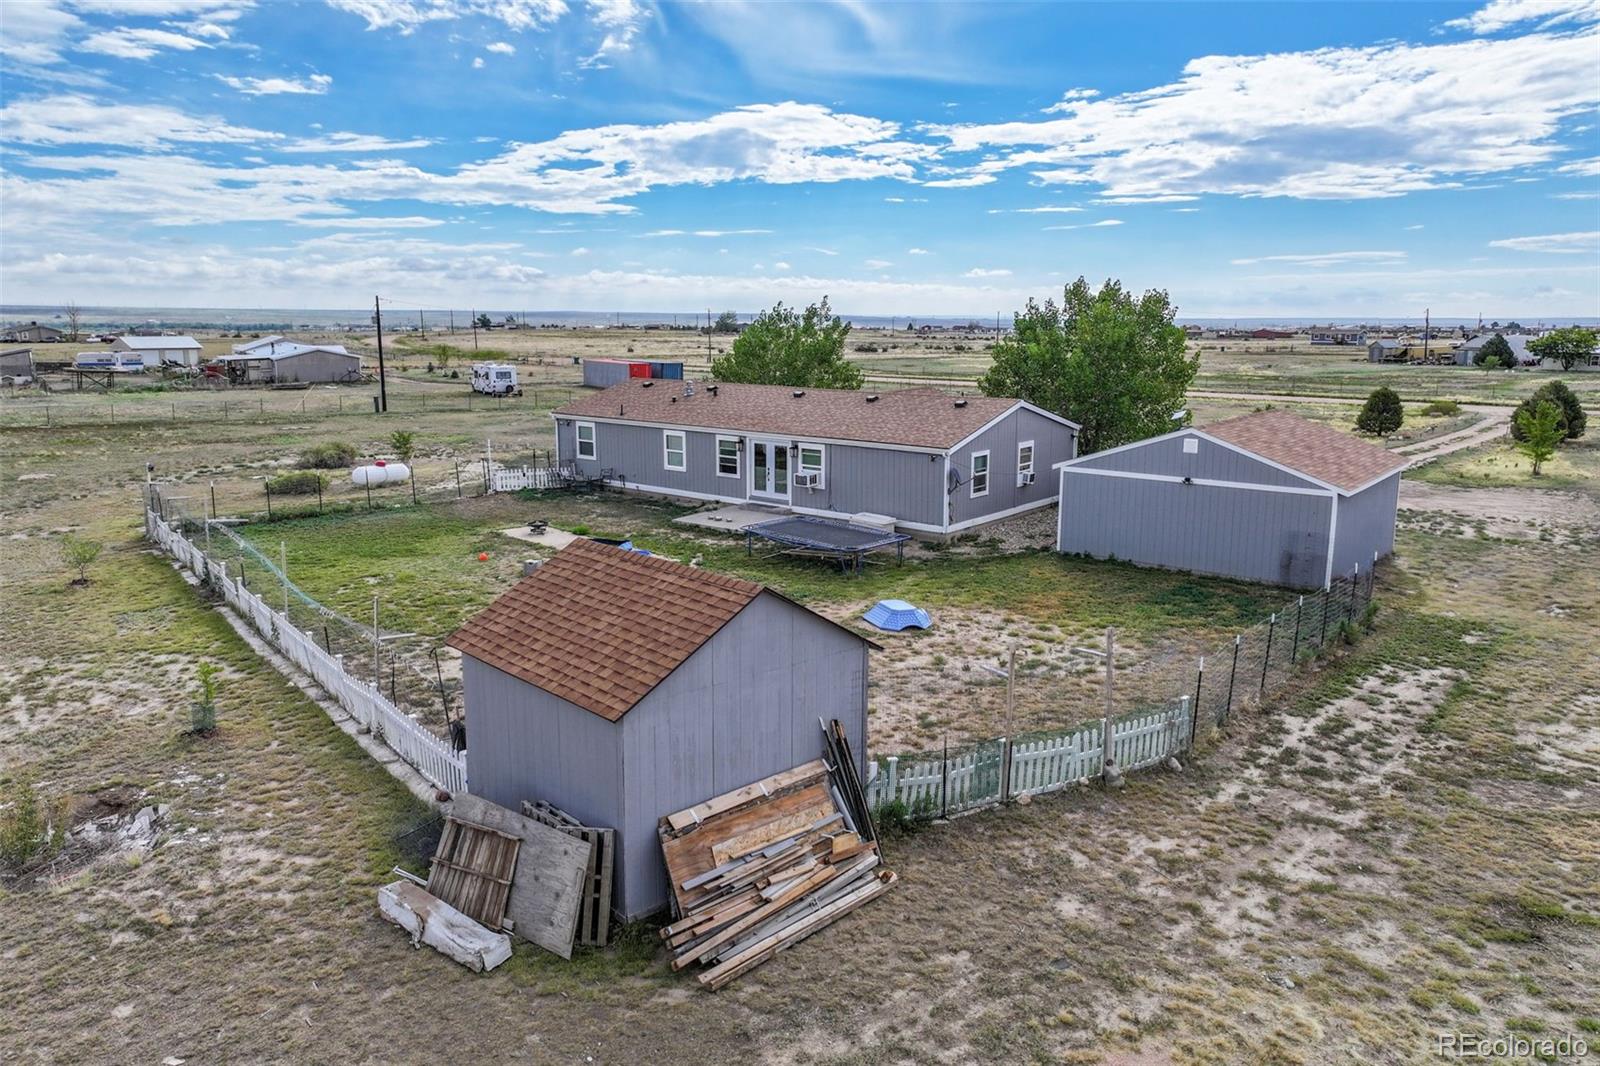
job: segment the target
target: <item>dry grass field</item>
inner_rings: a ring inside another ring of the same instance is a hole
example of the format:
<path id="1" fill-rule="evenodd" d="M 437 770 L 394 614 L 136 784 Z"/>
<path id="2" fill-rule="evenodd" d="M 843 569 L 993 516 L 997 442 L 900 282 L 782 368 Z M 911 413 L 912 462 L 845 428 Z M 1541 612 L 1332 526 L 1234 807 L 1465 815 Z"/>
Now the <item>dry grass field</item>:
<path id="1" fill-rule="evenodd" d="M 166 561 L 136 539 L 145 458 L 164 475 L 251 491 L 251 482 L 308 444 L 345 439 L 376 455 L 394 424 L 366 413 L 281 408 L 218 420 L 203 395 L 163 393 L 174 418 L 0 429 L 0 787 L 11 797 L 24 779 L 75 823 L 160 802 L 169 808 L 152 841 L 68 848 L 50 869 L 0 883 L 0 1057 L 8 1062 L 428 1062 L 469 1052 L 481 1062 L 1101 1062 L 1111 1064 L 1429 1062 L 1440 1032 L 1600 1037 L 1600 578 L 1600 446 L 1587 437 L 1536 483 L 1492 444 L 1426 466 L 1403 504 L 1399 552 L 1380 580 L 1376 631 L 1314 664 L 1267 705 L 1236 716 L 1181 773 L 1149 772 L 1115 793 L 1086 788 L 894 837 L 886 850 L 902 881 L 889 895 L 715 995 L 671 974 L 648 928 L 564 963 L 524 945 L 507 967 L 481 978 L 407 942 L 376 915 L 375 891 L 401 856 L 394 839 L 423 809 L 299 692 L 257 657 Z M 1189 625 L 1220 633 L 1254 619 L 1270 591 L 1055 559 L 1024 532 L 874 570 L 854 588 L 818 567 L 744 558 L 736 545 L 693 544 L 712 565 L 758 576 L 843 617 L 884 589 L 908 589 L 996 643 L 1009 630 L 1053 648 L 1118 623 L 1152 644 Z M 377 583 L 435 628 L 513 576 L 517 554 L 502 550 L 480 571 L 468 552 L 535 507 L 526 500 L 468 500 L 411 511 L 280 523 L 325 574 L 318 595 L 357 602 Z M 530 398 L 493 407 L 408 407 L 403 422 L 437 463 L 550 444 L 549 401 Z M 605 496 L 560 504 L 597 531 L 641 532 L 673 550 L 672 508 Z M 185 735 L 199 662 L 223 667 L 217 734 Z M 71 586 L 58 549 L 69 530 L 106 543 L 87 586 Z M 932 632 L 914 667 L 992 650 Z M 401 381 L 399 397 L 459 395 L 464 385 Z M 949 727 L 898 724 L 908 745 Z M 1205 400 L 1220 416 L 1258 403 Z"/>

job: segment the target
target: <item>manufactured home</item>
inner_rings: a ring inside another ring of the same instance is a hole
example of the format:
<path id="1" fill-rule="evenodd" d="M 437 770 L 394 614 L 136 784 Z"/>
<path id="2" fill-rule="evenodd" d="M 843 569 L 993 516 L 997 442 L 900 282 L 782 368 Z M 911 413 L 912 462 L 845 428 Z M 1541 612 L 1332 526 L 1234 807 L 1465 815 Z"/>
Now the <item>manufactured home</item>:
<path id="1" fill-rule="evenodd" d="M 63 330 L 35 322 L 8 328 L 0 334 L 0 341 L 6 342 L 41 343 L 51 343 L 63 341 L 65 335 Z"/>
<path id="2" fill-rule="evenodd" d="M 559 458 L 584 474 L 623 488 L 691 500 L 772 506 L 803 514 L 840 518 L 863 513 L 888 516 L 904 531 L 941 537 L 1054 503 L 1057 489 L 1050 467 L 1075 456 L 1078 424 L 1018 399 L 954 395 L 930 387 L 881 392 L 633 379 L 578 399 L 554 412 Z"/>
<path id="3" fill-rule="evenodd" d="M 1299 588 L 1326 587 L 1334 577 L 1367 572 L 1375 560 L 1393 552 L 1399 483 L 1407 458 L 1286 411 L 1266 411 L 1195 428 L 1188 428 L 1058 464 L 1060 501 L 1057 548 L 1061 552 Z"/>
<path id="4" fill-rule="evenodd" d="M 200 342 L 189 336 L 156 336 L 124 335 L 116 338 L 112 346 L 113 351 L 138 354 L 147 370 L 162 366 L 197 367 L 200 362 L 202 347 Z"/>
<path id="5" fill-rule="evenodd" d="M 472 793 L 517 811 L 523 801 L 550 801 L 588 825 L 617 829 L 614 908 L 625 921 L 644 917 L 667 905 L 669 889 L 656 830 L 660 817 L 818 757 L 823 745 L 819 719 L 840 719 L 859 762 L 866 752 L 867 660 L 874 643 L 758 584 L 582 538 L 560 551 L 446 639 L 462 653 L 467 755 Z"/>

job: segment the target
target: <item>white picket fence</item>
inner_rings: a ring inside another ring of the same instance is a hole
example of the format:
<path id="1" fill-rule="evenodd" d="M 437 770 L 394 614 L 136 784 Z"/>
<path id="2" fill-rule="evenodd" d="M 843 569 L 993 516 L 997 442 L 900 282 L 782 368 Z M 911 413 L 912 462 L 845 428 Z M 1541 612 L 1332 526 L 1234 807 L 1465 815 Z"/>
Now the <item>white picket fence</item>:
<path id="1" fill-rule="evenodd" d="M 226 602 L 251 622 L 262 636 L 312 678 L 347 712 L 434 786 L 453 793 L 468 792 L 466 755 L 452 751 L 449 745 L 396 707 L 376 687 L 344 671 L 343 656 L 329 654 L 311 637 L 237 580 L 228 577 L 224 570 L 212 570 L 203 551 L 154 513 L 147 516 L 152 537 L 183 566 L 221 592 Z"/>
<path id="2" fill-rule="evenodd" d="M 565 476 L 569 476 L 570 472 L 557 467 L 494 467 L 490 473 L 490 488 L 492 492 L 510 492 L 528 489 L 545 490 L 563 487 Z"/>
<path id="3" fill-rule="evenodd" d="M 1032 735 L 1021 739 L 997 738 L 948 757 L 938 752 L 903 759 L 893 755 L 877 766 L 866 788 L 869 805 L 875 808 L 899 799 L 912 813 L 949 815 L 999 803 L 1023 795 L 1040 795 L 1102 776 L 1104 759 L 1103 724 L 1097 719 L 1056 734 Z M 1193 722 L 1190 697 L 1184 696 L 1167 708 L 1124 715 L 1112 720 L 1112 752 L 1117 769 L 1127 773 L 1161 763 L 1189 746 Z"/>

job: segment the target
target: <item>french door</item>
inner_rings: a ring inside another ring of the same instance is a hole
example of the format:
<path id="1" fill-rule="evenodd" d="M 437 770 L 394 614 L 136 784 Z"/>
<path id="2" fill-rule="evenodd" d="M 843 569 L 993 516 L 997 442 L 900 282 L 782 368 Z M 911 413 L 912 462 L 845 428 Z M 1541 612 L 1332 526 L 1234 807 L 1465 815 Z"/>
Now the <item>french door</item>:
<path id="1" fill-rule="evenodd" d="M 788 501 L 790 497 L 788 447 L 786 442 L 766 440 L 755 440 L 751 442 L 752 496 Z"/>

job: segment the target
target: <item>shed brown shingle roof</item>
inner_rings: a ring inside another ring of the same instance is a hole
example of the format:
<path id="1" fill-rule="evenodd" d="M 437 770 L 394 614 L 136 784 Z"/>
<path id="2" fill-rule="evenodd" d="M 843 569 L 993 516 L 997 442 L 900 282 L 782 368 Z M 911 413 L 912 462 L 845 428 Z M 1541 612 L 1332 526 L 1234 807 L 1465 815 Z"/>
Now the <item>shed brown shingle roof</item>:
<path id="1" fill-rule="evenodd" d="M 617 721 L 763 592 L 771 592 L 758 584 L 579 538 L 451 634 L 445 644 L 611 721 Z M 852 633 L 872 648 L 878 645 Z"/>
<path id="2" fill-rule="evenodd" d="M 1385 475 L 1404 469 L 1409 464 L 1407 459 L 1341 431 L 1282 410 L 1271 410 L 1238 417 L 1199 427 L 1206 434 L 1347 491 L 1353 491 Z"/>
<path id="3" fill-rule="evenodd" d="M 661 379 L 645 387 L 642 380 L 631 380 L 576 400 L 555 411 L 556 416 L 619 419 L 636 422 L 807 438 L 817 438 L 943 449 L 953 446 L 1017 404 L 1015 399 L 980 396 L 954 396 L 930 387 L 890 391 L 806 389 L 797 398 L 789 386 L 695 383 L 693 396 L 684 396 L 683 382 Z"/>

